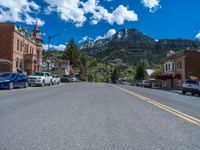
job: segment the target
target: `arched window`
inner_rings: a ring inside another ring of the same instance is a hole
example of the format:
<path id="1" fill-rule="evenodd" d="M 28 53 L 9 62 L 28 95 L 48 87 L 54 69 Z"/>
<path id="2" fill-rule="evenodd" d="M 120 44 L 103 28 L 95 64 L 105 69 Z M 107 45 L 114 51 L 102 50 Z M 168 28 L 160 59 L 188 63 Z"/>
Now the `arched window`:
<path id="1" fill-rule="evenodd" d="M 22 69 L 23 67 L 23 60 L 21 58 L 20 61 L 19 67 Z"/>
<path id="2" fill-rule="evenodd" d="M 19 58 L 16 58 L 16 68 L 19 68 Z"/>
<path id="3" fill-rule="evenodd" d="M 21 40 L 20 43 L 20 50 L 22 53 L 23 44 Z"/>

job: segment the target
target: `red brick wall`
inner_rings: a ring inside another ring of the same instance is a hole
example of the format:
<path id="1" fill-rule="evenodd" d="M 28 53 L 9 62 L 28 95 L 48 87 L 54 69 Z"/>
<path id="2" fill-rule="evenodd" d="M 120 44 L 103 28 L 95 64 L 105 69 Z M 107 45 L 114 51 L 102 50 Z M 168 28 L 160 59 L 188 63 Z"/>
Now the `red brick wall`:
<path id="1" fill-rule="evenodd" d="M 8 72 L 13 71 L 11 69 L 11 65 L 9 64 L 0 63 L 0 72 Z"/>
<path id="2" fill-rule="evenodd" d="M 22 70 L 26 71 L 30 74 L 35 71 L 39 71 L 38 70 L 42 64 L 42 46 L 38 45 L 31 40 L 25 37 L 19 33 L 15 31 L 15 24 L 13 23 L 0 23 L 0 59 L 7 59 L 11 61 L 12 63 L 12 65 L 11 66 L 4 64 L 0 63 L 0 72 L 10 71 L 17 72 L 18 70 Z M 36 70 L 35 70 L 33 58 L 37 61 L 37 55 L 39 51 L 38 61 L 39 67 L 38 65 Z M 22 61 L 24 65 L 21 66 L 21 69 L 19 65 L 17 69 L 16 66 L 16 62 L 17 60 L 21 60 Z M 28 58 L 28 61 L 24 56 L 24 54 L 32 56 L 30 57 L 32 58 Z M 18 40 L 20 43 L 19 45 L 22 45 L 22 47 L 18 46 Z M 24 66 L 26 66 L 26 67 L 25 69 Z M 27 68 L 27 66 L 28 66 L 30 67 Z"/>
<path id="3" fill-rule="evenodd" d="M 193 53 L 187 54 L 186 61 L 186 77 L 187 79 L 192 75 L 199 77 L 200 77 L 200 52 L 195 52 Z"/>
<path id="4" fill-rule="evenodd" d="M 7 59 L 11 61 L 13 61 L 13 55 L 12 51 L 13 43 L 13 38 L 14 24 L 6 24 L 0 23 L 0 59 Z M 1 62 L 0 67 L 0 71 L 8 71 L 8 66 L 10 69 L 10 66 L 5 64 L 2 64 Z"/>

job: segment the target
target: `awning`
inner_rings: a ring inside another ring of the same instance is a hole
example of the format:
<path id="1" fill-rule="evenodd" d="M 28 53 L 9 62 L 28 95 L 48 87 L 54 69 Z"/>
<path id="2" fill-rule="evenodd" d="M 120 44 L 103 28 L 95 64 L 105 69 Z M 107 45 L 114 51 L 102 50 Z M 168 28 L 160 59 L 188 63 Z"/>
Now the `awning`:
<path id="1" fill-rule="evenodd" d="M 165 80 L 169 79 L 173 79 L 173 75 L 160 75 L 156 77 L 156 79 Z"/>
<path id="2" fill-rule="evenodd" d="M 174 78 L 179 80 L 183 79 L 182 78 L 181 74 L 176 74 Z"/>
<path id="3" fill-rule="evenodd" d="M 166 80 L 164 75 L 158 75 L 156 78 L 156 79 L 165 80 Z"/>

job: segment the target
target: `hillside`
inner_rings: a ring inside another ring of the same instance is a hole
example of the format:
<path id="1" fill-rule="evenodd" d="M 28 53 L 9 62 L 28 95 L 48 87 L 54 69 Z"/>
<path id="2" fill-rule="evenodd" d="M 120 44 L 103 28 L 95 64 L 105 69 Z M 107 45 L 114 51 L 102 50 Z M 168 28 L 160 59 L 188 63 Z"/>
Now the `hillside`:
<path id="1" fill-rule="evenodd" d="M 111 61 L 120 60 L 124 63 L 129 64 L 135 64 L 142 58 L 146 58 L 151 63 L 159 63 L 160 59 L 166 56 L 166 55 L 170 50 L 177 51 L 184 49 L 190 48 L 193 49 L 200 49 L 200 41 L 191 40 L 179 39 L 166 39 L 157 41 L 133 28 L 134 29 L 123 29 L 118 32 L 112 36 L 108 38 L 95 40 L 94 41 L 90 40 L 85 42 L 80 45 L 80 49 L 86 52 L 91 56 L 102 59 L 105 61 L 109 62 Z"/>

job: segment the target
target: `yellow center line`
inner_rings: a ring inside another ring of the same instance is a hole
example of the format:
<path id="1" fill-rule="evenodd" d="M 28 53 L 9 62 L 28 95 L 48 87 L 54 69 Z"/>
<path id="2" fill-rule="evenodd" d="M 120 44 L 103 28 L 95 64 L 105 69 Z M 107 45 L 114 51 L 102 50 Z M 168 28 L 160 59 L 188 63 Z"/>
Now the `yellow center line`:
<path id="1" fill-rule="evenodd" d="M 194 117 L 179 111 L 168 106 L 158 102 L 157 101 L 146 97 L 133 92 L 117 86 L 113 85 L 110 85 L 121 90 L 122 91 L 123 91 L 140 99 L 141 100 L 142 100 L 151 104 L 157 107 L 159 107 L 159 108 L 171 113 L 172 114 L 173 114 L 191 123 L 198 125 L 200 125 L 200 119 L 198 119 Z"/>

